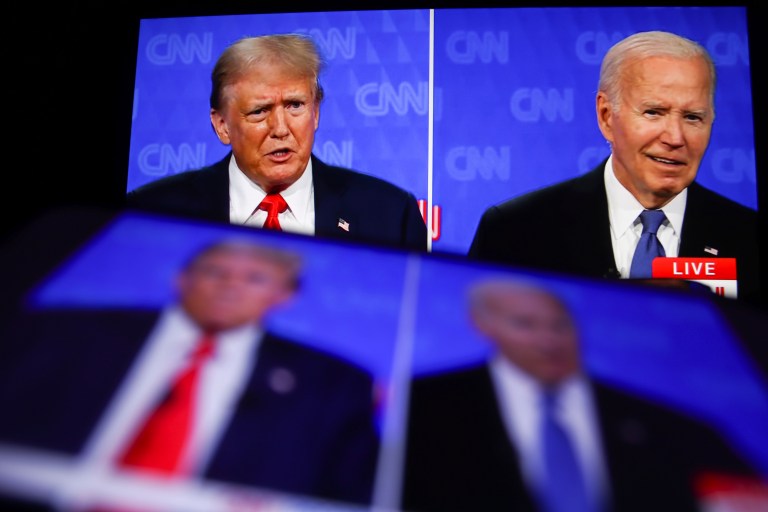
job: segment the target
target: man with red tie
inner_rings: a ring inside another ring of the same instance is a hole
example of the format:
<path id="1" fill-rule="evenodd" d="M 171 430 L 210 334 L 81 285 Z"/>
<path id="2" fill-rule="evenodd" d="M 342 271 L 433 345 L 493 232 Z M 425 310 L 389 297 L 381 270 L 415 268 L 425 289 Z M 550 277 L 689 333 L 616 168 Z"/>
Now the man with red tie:
<path id="1" fill-rule="evenodd" d="M 427 229 L 413 194 L 379 178 L 351 170 L 328 165 L 312 154 L 315 132 L 319 128 L 321 102 L 324 94 L 319 82 L 321 58 L 313 40 L 300 35 L 288 34 L 242 38 L 226 49 L 219 58 L 212 72 L 212 92 L 210 98 L 210 117 L 213 128 L 222 144 L 231 146 L 231 152 L 221 161 L 203 169 L 162 178 L 129 192 L 126 205 L 130 208 L 258 227 L 274 228 L 303 234 L 372 243 L 419 251 L 427 251 Z"/>
<path id="2" fill-rule="evenodd" d="M 33 311 L 5 334 L 0 376 L 0 408 L 14 413 L 0 424 L 0 442 L 78 456 L 83 464 L 106 471 L 123 470 L 172 479 L 198 478 L 362 505 L 370 502 L 378 450 L 372 378 L 367 371 L 339 357 L 281 337 L 264 329 L 262 323 L 268 313 L 289 302 L 298 287 L 300 262 L 294 254 L 241 241 L 228 241 L 204 247 L 189 260 L 176 279 L 177 300 L 158 311 L 102 309 L 58 309 Z"/>

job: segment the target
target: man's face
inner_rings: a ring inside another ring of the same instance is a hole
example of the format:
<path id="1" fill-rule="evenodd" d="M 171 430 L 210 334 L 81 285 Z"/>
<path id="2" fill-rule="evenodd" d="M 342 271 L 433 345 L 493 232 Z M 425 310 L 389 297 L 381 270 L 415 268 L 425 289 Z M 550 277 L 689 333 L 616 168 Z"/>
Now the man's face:
<path id="1" fill-rule="evenodd" d="M 211 110 L 211 120 L 219 138 L 225 144 L 230 144 L 238 165 L 252 180 L 267 192 L 279 192 L 291 185 L 303 174 L 311 155 L 315 132 L 319 124 L 319 103 L 315 100 L 314 85 L 309 79 L 287 72 L 279 64 L 263 63 L 252 68 L 234 83 L 224 88 L 221 110 Z"/>
<path id="2" fill-rule="evenodd" d="M 623 186 L 646 208 L 659 208 L 671 200 L 694 180 L 709 142 L 714 116 L 710 93 L 711 84 L 708 66 L 703 58 L 681 59 L 666 57 L 654 57 L 630 63 L 621 74 L 622 92 L 619 111 L 614 112 L 609 98 L 602 91 L 597 95 L 597 108 L 598 122 L 604 137 L 612 144 L 614 173 Z"/>
<path id="3" fill-rule="evenodd" d="M 205 256 L 195 264 L 180 275 L 177 284 L 182 307 L 202 328 L 216 331 L 235 328 L 254 321 L 259 322 L 270 309 L 288 300 L 292 294 L 289 271 L 278 264 L 262 259 L 248 252 L 228 251 L 216 251 Z"/>
<path id="4" fill-rule="evenodd" d="M 519 368 L 544 385 L 554 385 L 578 372 L 580 368 L 580 361 L 577 334 L 569 314 L 557 300 L 545 293 L 537 290 L 507 290 L 502 289 L 491 292 L 486 298 L 485 307 L 474 310 L 473 319 L 478 329 L 495 343 L 501 354 Z"/>

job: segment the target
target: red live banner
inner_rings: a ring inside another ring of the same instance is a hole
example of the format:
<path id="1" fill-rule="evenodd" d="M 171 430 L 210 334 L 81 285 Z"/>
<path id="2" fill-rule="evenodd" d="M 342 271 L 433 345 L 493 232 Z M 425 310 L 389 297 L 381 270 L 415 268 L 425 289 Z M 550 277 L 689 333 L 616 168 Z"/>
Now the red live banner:
<path id="1" fill-rule="evenodd" d="M 735 280 L 737 275 L 735 258 L 712 258 L 690 257 L 661 257 L 654 259 L 652 265 L 652 278 L 671 278 L 701 280 Z"/>

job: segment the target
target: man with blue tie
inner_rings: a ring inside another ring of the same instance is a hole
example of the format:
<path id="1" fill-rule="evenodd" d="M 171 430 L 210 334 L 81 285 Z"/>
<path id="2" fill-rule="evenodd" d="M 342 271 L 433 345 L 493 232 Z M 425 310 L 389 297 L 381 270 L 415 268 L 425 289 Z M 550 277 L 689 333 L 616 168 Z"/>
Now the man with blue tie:
<path id="1" fill-rule="evenodd" d="M 481 281 L 472 288 L 469 300 L 470 315 L 475 328 L 493 344 L 493 357 L 479 364 L 417 377 L 412 381 L 402 504 L 405 510 L 428 512 L 465 510 L 551 512 L 697 511 L 699 506 L 695 487 L 696 478 L 710 471 L 752 476 L 754 470 L 713 430 L 692 418 L 592 378 L 582 369 L 577 327 L 563 300 L 544 289 L 517 279 Z"/>
<path id="2" fill-rule="evenodd" d="M 476 259 L 592 277 L 644 279 L 652 278 L 650 262 L 654 256 L 736 258 L 739 299 L 760 301 L 757 212 L 700 185 L 695 181 L 710 141 L 715 115 L 716 67 L 703 45 L 669 32 L 651 31 L 633 34 L 611 47 L 602 61 L 596 97 L 597 126 L 610 146 L 610 154 L 591 172 L 489 207 L 480 220 L 468 255 Z M 656 223 L 652 234 L 645 225 L 646 218 Z M 633 262 L 638 247 L 638 261 Z"/>

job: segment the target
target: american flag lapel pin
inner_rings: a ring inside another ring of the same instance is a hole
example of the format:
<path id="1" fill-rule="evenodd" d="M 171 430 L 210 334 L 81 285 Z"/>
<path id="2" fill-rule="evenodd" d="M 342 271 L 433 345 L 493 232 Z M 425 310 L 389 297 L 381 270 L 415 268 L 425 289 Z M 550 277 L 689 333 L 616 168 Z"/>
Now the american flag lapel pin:
<path id="1" fill-rule="evenodd" d="M 707 246 L 705 246 L 704 251 L 708 253 L 714 255 L 712 256 L 717 256 L 719 251 L 718 250 L 718 249 Z"/>
<path id="2" fill-rule="evenodd" d="M 339 217 L 337 226 L 343 230 L 347 232 L 349 232 L 350 225 L 347 221 Z"/>

